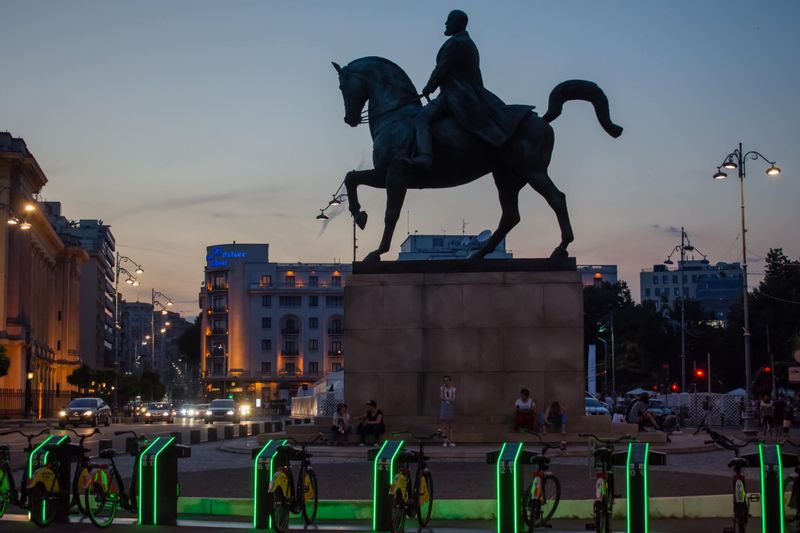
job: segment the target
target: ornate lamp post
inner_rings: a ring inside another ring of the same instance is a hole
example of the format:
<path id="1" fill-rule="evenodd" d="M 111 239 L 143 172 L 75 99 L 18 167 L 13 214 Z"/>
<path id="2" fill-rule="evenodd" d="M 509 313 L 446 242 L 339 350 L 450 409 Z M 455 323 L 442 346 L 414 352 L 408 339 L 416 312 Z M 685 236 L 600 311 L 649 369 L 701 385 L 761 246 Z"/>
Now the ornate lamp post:
<path id="1" fill-rule="evenodd" d="M 118 378 L 119 370 L 119 335 L 121 326 L 119 320 L 119 297 L 120 293 L 119 288 L 121 274 L 125 274 L 126 278 L 125 283 L 134 286 L 138 286 L 139 282 L 135 275 L 140 275 L 144 272 L 141 266 L 130 258 L 122 255 L 116 251 L 115 271 L 114 300 L 114 359 L 113 363 L 115 372 Z M 117 380 L 113 389 L 114 405 L 115 409 L 118 409 L 118 394 L 119 384 Z M 123 262 L 128 262 L 136 267 L 133 273 L 121 266 Z"/>
<path id="2" fill-rule="evenodd" d="M 340 205 L 347 200 L 347 194 L 341 192 L 344 185 L 344 180 L 340 185 L 332 196 L 332 198 L 324 208 L 320 209 L 320 213 L 316 217 L 317 220 L 329 220 L 329 217 L 325 213 L 329 208 Z M 356 232 L 356 225 L 355 218 L 353 218 L 353 262 L 356 262 L 357 241 Z"/>
<path id="3" fill-rule="evenodd" d="M 746 403 L 744 417 L 744 432 L 749 433 L 755 432 L 752 423 L 753 414 L 752 409 L 750 339 L 748 295 L 746 234 L 744 192 L 744 180 L 746 176 L 746 163 L 748 159 L 755 160 L 762 159 L 771 166 L 765 171 L 767 175 L 774 176 L 781 174 L 781 169 L 759 152 L 752 150 L 744 153 L 741 141 L 737 148 L 727 155 L 712 177 L 717 180 L 722 180 L 728 175 L 720 169 L 723 168 L 731 170 L 738 169 L 738 176 L 740 180 L 740 200 L 742 248 L 742 282 L 744 329 L 743 336 L 744 342 Z"/>
<path id="4" fill-rule="evenodd" d="M 151 370 L 155 371 L 155 316 L 158 306 L 159 312 L 163 315 L 167 315 L 167 307 L 173 306 L 173 302 L 172 299 L 163 293 L 152 289 L 151 294 L 152 313 L 151 314 L 151 333 L 150 340 L 152 349 L 151 352 Z M 165 328 L 161 328 L 161 334 L 165 333 Z M 160 299 L 164 299 L 163 303 Z"/>

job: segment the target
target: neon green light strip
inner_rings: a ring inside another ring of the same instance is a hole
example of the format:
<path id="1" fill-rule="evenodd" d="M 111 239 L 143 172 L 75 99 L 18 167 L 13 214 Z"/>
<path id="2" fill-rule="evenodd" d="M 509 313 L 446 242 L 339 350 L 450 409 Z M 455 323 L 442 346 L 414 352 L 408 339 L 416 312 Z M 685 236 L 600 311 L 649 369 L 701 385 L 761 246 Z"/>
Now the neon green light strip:
<path id="1" fill-rule="evenodd" d="M 778 462 L 778 469 L 776 477 L 778 486 L 777 492 L 779 504 L 780 530 L 781 533 L 785 533 L 784 515 L 783 508 L 783 501 L 782 478 L 783 473 L 782 466 L 782 460 L 780 448 L 780 445 L 776 444 L 776 450 Z"/>
<path id="2" fill-rule="evenodd" d="M 269 476 L 270 480 L 272 480 L 274 473 L 274 461 L 277 455 L 278 451 L 276 447 L 270 459 L 270 463 Z M 268 521 L 268 528 L 272 530 L 272 513 L 270 513 Z M 280 442 L 279 446 L 282 446 L 286 444 L 287 440 L 285 439 Z M 289 495 L 284 495 L 287 497 Z"/>
<path id="3" fill-rule="evenodd" d="M 402 439 L 397 445 L 395 451 L 390 460 L 390 474 L 389 478 L 392 482 L 394 478 L 394 462 L 396 457 L 404 444 L 404 442 Z"/>
<path id="4" fill-rule="evenodd" d="M 264 446 L 255 458 L 254 465 L 254 474 L 253 479 L 254 479 L 253 502 L 253 528 L 257 528 L 256 524 L 258 509 L 259 492 L 258 488 L 259 474 L 259 460 L 269 446 L 272 444 L 273 440 L 271 438 Z"/>
<path id="5" fill-rule="evenodd" d="M 500 464 L 505 450 L 508 444 L 505 441 L 502 446 L 497 459 L 496 474 L 496 492 L 497 514 L 497 529 L 498 533 L 501 533 L 501 498 L 500 475 Z"/>
<path id="6" fill-rule="evenodd" d="M 377 495 L 378 473 L 378 465 L 381 454 L 390 441 L 386 440 L 383 444 L 376 455 L 374 459 L 373 470 L 373 490 L 372 529 L 377 531 Z"/>
<path id="7" fill-rule="evenodd" d="M 143 523 L 143 480 L 142 459 L 145 453 L 151 449 L 162 437 L 156 437 L 150 445 L 145 448 L 139 455 L 137 459 L 139 463 L 138 465 L 139 475 L 139 479 L 138 486 L 139 490 L 138 505 L 138 521 L 140 525 Z"/>
<path id="8" fill-rule="evenodd" d="M 644 519 L 645 533 L 649 533 L 649 502 L 648 483 L 647 479 L 648 471 L 649 449 L 649 443 L 645 443 L 644 473 Z"/>
<path id="9" fill-rule="evenodd" d="M 514 481 L 513 485 L 514 489 L 513 491 L 515 504 L 514 506 L 514 532 L 517 533 L 518 529 L 519 520 L 518 515 L 519 505 L 518 492 L 517 465 L 518 459 L 523 448 L 522 442 L 517 444 L 518 447 L 514 458 L 513 465 L 513 471 Z"/>
<path id="10" fill-rule="evenodd" d="M 68 437 L 69 436 L 65 435 L 61 437 L 60 437 L 58 441 L 54 444 L 56 445 L 60 445 L 64 440 L 68 438 Z M 44 454 L 43 461 L 44 465 L 48 464 L 47 463 L 47 458 L 50 452 L 46 451 Z"/>
<path id="11" fill-rule="evenodd" d="M 760 468 L 760 483 L 761 505 L 762 527 L 762 531 L 765 532 L 767 531 L 766 526 L 767 517 L 766 509 L 765 486 L 765 474 L 764 470 L 763 449 L 763 445 L 759 443 L 758 448 L 759 452 Z"/>
<path id="12" fill-rule="evenodd" d="M 157 522 L 157 508 L 158 496 L 157 492 L 158 488 L 158 459 L 161 453 L 163 453 L 176 438 L 177 437 L 171 437 L 156 453 L 153 459 L 154 466 L 153 487 L 153 524 L 155 525 Z"/>
<path id="13" fill-rule="evenodd" d="M 41 517 L 42 522 L 45 523 L 46 521 L 46 510 L 47 504 L 46 500 L 43 500 L 42 510 Z M 65 436 L 60 437 L 58 441 L 54 444 L 60 445 L 64 440 L 68 438 L 66 434 Z M 43 464 L 46 465 L 47 463 L 47 458 L 50 452 L 46 451 L 43 457 Z"/>
<path id="14" fill-rule="evenodd" d="M 626 517 L 627 529 L 626 531 L 631 532 L 631 505 L 630 466 L 630 462 L 632 450 L 633 443 L 629 443 L 628 447 L 628 451 L 626 461 Z"/>
<path id="15" fill-rule="evenodd" d="M 40 449 L 48 442 L 56 436 L 52 435 L 48 435 L 46 439 L 40 443 L 37 447 L 33 449 L 28 458 L 28 479 L 32 478 L 33 470 L 33 458 Z"/>

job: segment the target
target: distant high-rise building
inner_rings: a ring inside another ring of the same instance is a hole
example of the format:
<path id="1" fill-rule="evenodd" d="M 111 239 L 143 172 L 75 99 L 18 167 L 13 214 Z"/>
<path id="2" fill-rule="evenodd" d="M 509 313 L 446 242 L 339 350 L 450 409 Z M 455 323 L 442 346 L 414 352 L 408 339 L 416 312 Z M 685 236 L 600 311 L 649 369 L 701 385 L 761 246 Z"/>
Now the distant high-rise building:
<path id="1" fill-rule="evenodd" d="M 683 263 L 683 294 L 685 298 L 697 300 L 706 311 L 712 312 L 717 320 L 726 321 L 730 306 L 741 301 L 742 295 L 742 269 L 740 263 L 731 263 L 719 262 L 711 266 L 707 260 L 688 260 Z M 676 300 L 680 300 L 681 286 L 680 263 L 677 268 L 670 269 L 664 264 L 659 264 L 650 269 L 643 269 L 640 275 L 641 301 L 653 300 L 659 309 L 663 302 L 673 307 Z"/>
<path id="2" fill-rule="evenodd" d="M 152 368 L 161 375 L 162 382 L 169 383 L 177 378 L 175 368 L 179 358 L 177 339 L 192 325 L 177 313 L 169 311 L 164 315 L 159 309 L 154 314 L 151 302 L 131 302 L 120 300 L 120 372 L 128 374 L 139 374 L 142 370 Z"/>
<path id="3" fill-rule="evenodd" d="M 208 246 L 206 254 L 205 277 L 200 290 L 202 366 L 206 394 L 211 397 L 234 394 L 242 398 L 260 400 L 264 406 L 268 401 L 288 399 L 301 386 L 311 384 L 330 372 L 342 370 L 347 355 L 344 344 L 344 294 L 345 276 L 351 273 L 350 264 L 328 263 L 275 263 L 268 260 L 268 244 L 233 244 Z"/>
<path id="4" fill-rule="evenodd" d="M 577 270 L 581 275 L 582 283 L 584 287 L 589 286 L 598 286 L 603 283 L 615 284 L 618 280 L 617 273 L 617 265 L 578 265 Z"/>
<path id="5" fill-rule="evenodd" d="M 44 202 L 43 205 L 53 226 L 60 235 L 67 235 L 77 240 L 82 248 L 88 252 L 90 260 L 82 266 L 81 300 L 81 354 L 83 362 L 94 368 L 109 368 L 114 366 L 114 297 L 115 241 L 109 225 L 103 224 L 102 220 L 83 219 L 76 221 L 70 221 L 62 215 L 60 202 Z"/>
<path id="6" fill-rule="evenodd" d="M 478 250 L 491 233 L 487 230 L 479 235 L 410 234 L 401 245 L 398 260 L 425 260 L 448 259 L 460 259 L 467 258 Z M 493 259 L 509 259 L 513 257 L 512 253 L 506 251 L 506 242 L 504 238 L 497 246 L 494 251 L 487 255 L 486 258 Z"/>

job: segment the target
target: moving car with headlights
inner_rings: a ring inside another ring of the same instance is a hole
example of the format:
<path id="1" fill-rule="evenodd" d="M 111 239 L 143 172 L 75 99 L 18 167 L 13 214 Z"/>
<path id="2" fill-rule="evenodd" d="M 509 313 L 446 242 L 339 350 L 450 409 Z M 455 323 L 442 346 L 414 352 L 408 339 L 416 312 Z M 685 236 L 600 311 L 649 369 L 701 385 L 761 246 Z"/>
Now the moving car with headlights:
<path id="1" fill-rule="evenodd" d="M 187 403 L 179 407 L 177 411 L 178 415 L 185 418 L 193 418 L 198 416 L 198 409 L 196 405 Z M 202 412 L 200 412 L 200 416 L 202 416 Z"/>
<path id="2" fill-rule="evenodd" d="M 59 412 L 59 419 L 58 424 L 60 428 L 64 428 L 68 423 L 77 426 L 81 424 L 86 424 L 96 427 L 101 422 L 107 427 L 111 424 L 111 409 L 101 398 L 78 398 L 69 402 L 67 406 Z"/>
<path id="3" fill-rule="evenodd" d="M 216 421 L 230 421 L 238 424 L 241 420 L 240 410 L 234 401 L 230 399 L 216 399 L 211 402 L 204 414 L 204 419 L 205 423 L 212 423 Z"/>
<path id="4" fill-rule="evenodd" d="M 144 415 L 145 424 L 162 421 L 170 424 L 174 422 L 174 413 L 170 404 L 161 402 L 155 402 L 151 403 L 148 403 Z"/>

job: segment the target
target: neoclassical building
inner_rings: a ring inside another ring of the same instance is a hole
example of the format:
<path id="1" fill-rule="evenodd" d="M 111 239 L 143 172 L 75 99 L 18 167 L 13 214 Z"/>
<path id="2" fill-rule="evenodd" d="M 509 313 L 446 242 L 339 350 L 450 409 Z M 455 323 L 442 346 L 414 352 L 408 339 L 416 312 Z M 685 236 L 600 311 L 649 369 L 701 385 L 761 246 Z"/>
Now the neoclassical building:
<path id="1" fill-rule="evenodd" d="M 232 394 L 239 399 L 251 401 L 258 400 L 264 405 L 271 400 L 289 399 L 303 385 L 309 385 L 330 372 L 343 369 L 346 357 L 344 342 L 344 280 L 351 272 L 350 264 L 328 263 L 275 263 L 269 261 L 269 246 L 265 244 L 234 244 L 208 246 L 206 256 L 205 277 L 198 297 L 202 311 L 201 340 L 204 352 L 202 367 L 206 395 L 211 398 Z"/>
<path id="2" fill-rule="evenodd" d="M 47 182 L 47 178 L 22 139 L 0 132 L 0 209 L 4 215 L 0 232 L 0 344 L 4 347 L 11 364 L 7 375 L 0 378 L 0 414 L 14 416 L 31 415 L 39 417 L 49 416 L 69 399 L 66 377 L 80 362 L 80 295 L 81 267 L 89 258 L 76 240 L 60 237 L 53 228 L 35 198 Z"/>

